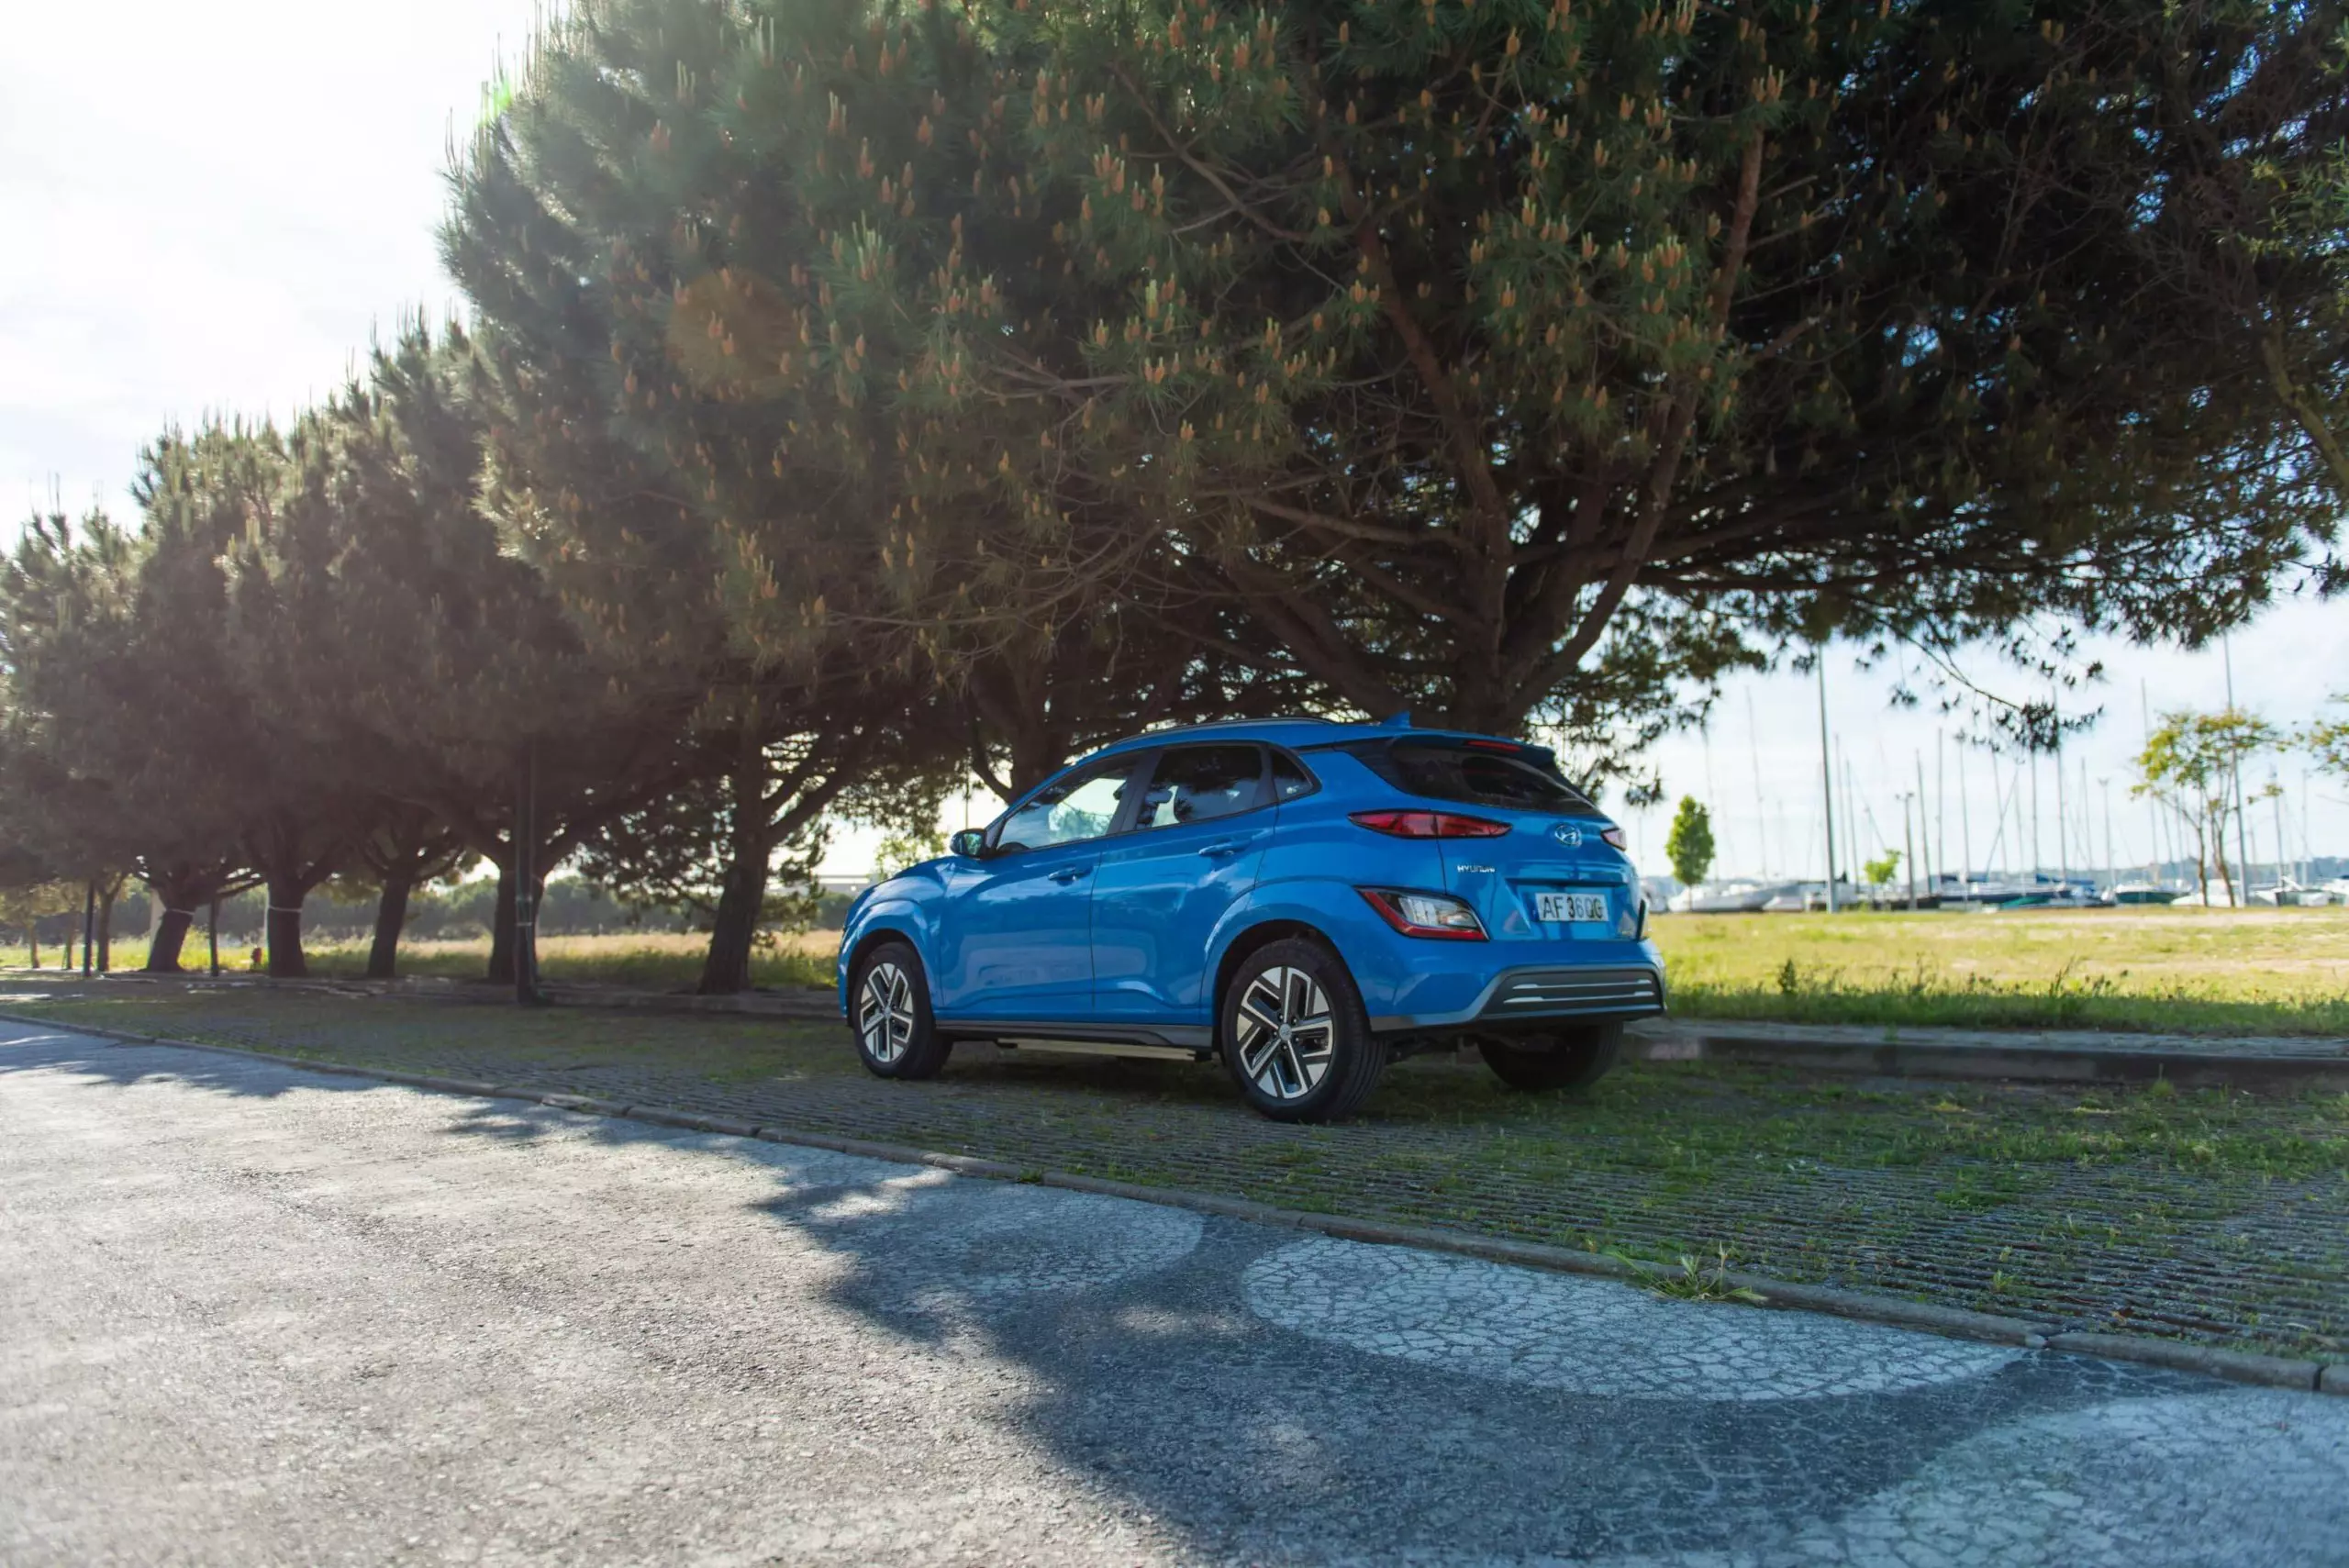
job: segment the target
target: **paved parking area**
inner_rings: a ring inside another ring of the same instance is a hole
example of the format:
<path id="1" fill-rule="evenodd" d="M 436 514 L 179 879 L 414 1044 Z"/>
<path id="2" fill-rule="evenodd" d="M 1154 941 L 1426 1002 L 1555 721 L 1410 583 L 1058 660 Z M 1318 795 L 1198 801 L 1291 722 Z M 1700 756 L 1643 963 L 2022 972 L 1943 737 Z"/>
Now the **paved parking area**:
<path id="1" fill-rule="evenodd" d="M 15 1025 L 0 1032 L 0 1559 L 11 1563 L 435 1562 L 1141 1562 L 2092 1563 L 2349 1563 L 2349 1401 L 1734 1306 L 1657 1301 L 1622 1284 L 1311 1237 L 1128 1201 L 482 1099 L 445 1096 L 171 1048 L 125 1048 Z"/>
<path id="2" fill-rule="evenodd" d="M 866 1075 L 838 1021 L 667 1016 L 579 1006 L 528 1011 L 499 1004 L 103 984 L 0 994 L 0 1006 L 44 1009 L 53 1020 L 696 1114 L 730 1122 L 983 1158 L 1008 1164 L 1660 1262 L 1728 1252 L 1751 1273 L 2054 1323 L 2070 1330 L 2149 1334 L 2321 1362 L 2349 1361 L 2349 1096 L 1883 1080 L 1702 1062 L 1627 1063 L 1586 1095 L 1511 1095 L 1481 1067 L 1419 1058 L 1391 1069 L 1360 1120 L 1340 1127 L 1286 1127 L 1246 1113 L 1221 1068 L 960 1048 L 940 1080 L 907 1085 Z"/>

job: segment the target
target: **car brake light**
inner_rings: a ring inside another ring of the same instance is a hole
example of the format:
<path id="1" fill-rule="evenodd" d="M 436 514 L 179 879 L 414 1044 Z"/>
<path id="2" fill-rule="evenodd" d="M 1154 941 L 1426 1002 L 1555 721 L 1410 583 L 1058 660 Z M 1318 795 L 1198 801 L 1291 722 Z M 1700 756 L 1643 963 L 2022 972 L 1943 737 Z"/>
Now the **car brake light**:
<path id="1" fill-rule="evenodd" d="M 1464 743 L 1466 748 L 1511 753 L 1521 752 L 1524 749 L 1520 743 L 1492 740 L 1472 739 Z"/>
<path id="2" fill-rule="evenodd" d="M 1448 895 L 1391 889 L 1363 887 L 1356 891 L 1397 931 L 1408 936 L 1459 940 L 1486 940 L 1486 933 L 1473 909 L 1461 900 Z"/>
<path id="3" fill-rule="evenodd" d="M 1352 813 L 1350 819 L 1357 825 L 1390 836 L 1409 839 L 1459 839 L 1487 838 L 1504 836 L 1511 830 L 1507 823 L 1452 813 L 1418 810 L 1387 809 Z"/>
<path id="4" fill-rule="evenodd" d="M 1605 842 L 1620 851 L 1628 851 L 1628 837 L 1626 832 L 1621 827 L 1610 825 L 1600 829 L 1600 837 Z"/>

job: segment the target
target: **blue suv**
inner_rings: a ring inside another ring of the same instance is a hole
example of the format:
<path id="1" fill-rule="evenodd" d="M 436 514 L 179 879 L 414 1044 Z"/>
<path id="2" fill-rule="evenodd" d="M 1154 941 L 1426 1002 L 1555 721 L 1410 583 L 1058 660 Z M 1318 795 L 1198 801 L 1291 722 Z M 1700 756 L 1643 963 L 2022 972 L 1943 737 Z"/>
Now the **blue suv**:
<path id="1" fill-rule="evenodd" d="M 867 889 L 850 909 L 840 955 L 841 1002 L 867 1068 L 885 1078 L 925 1078 L 940 1073 L 955 1040 L 1197 1060 L 1221 1055 L 1244 1097 L 1267 1117 L 1301 1122 L 1342 1118 L 1362 1105 L 1389 1061 L 1468 1040 L 1508 1085 L 1540 1090 L 1590 1084 L 1614 1062 L 1623 1020 L 1664 1010 L 1664 973 L 1622 832 L 1560 775 L 1549 751 L 1495 737 L 1409 728 L 1407 715 L 1381 726 L 1278 718 L 1162 731 L 1119 743 L 1077 762 L 1022 797 L 986 828 L 956 834 L 952 851 Z"/>

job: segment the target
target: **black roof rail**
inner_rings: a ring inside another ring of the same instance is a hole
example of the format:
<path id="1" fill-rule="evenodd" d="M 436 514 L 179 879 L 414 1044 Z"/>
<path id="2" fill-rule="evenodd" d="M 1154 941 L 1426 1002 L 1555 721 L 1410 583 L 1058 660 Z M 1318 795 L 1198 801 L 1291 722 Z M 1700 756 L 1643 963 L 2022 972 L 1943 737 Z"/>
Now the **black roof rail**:
<path id="1" fill-rule="evenodd" d="M 1287 715 L 1252 718 L 1236 718 L 1200 722 L 1193 724 L 1171 726 L 1163 729 L 1144 731 L 1144 735 L 1155 736 L 1234 728 L 1296 723 L 1330 725 L 1337 722 L 1320 716 L 1304 715 Z"/>

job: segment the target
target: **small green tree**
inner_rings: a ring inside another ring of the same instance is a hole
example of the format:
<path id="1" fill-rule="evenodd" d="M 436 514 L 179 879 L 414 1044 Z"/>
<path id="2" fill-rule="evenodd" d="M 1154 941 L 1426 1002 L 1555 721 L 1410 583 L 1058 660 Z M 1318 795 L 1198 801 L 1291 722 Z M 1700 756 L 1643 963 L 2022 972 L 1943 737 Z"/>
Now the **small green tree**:
<path id="1" fill-rule="evenodd" d="M 2310 755 L 2320 771 L 2349 780 L 2349 718 L 2329 718 L 2313 721 L 2301 733 L 2299 743 Z M 2331 700 L 2337 705 L 2349 705 L 2349 694 L 2340 694 Z"/>
<path id="2" fill-rule="evenodd" d="M 1690 887 L 1701 883 L 1713 862 L 1716 847 L 1707 807 L 1692 796 L 1683 796 L 1666 838 L 1665 851 L 1675 878 Z"/>
<path id="3" fill-rule="evenodd" d="M 1880 887 L 1889 884 L 1898 873 L 1903 858 L 1900 850 L 1887 850 L 1881 857 L 1866 862 L 1863 868 L 1865 877 L 1870 884 Z"/>
<path id="4" fill-rule="evenodd" d="M 2206 905 L 2209 900 L 2208 862 L 2215 859 L 2221 880 L 2228 884 L 2231 904 L 2240 900 L 2225 855 L 2225 822 L 2232 808 L 2231 782 L 2241 764 L 2262 752 L 2275 749 L 2281 738 L 2275 726 L 2240 708 L 2230 707 L 2210 715 L 2182 711 L 2167 714 L 2147 740 L 2138 761 L 2139 778 L 2132 795 L 2155 798 L 2173 806 L 2191 826 L 2197 840 L 2198 884 Z"/>

